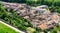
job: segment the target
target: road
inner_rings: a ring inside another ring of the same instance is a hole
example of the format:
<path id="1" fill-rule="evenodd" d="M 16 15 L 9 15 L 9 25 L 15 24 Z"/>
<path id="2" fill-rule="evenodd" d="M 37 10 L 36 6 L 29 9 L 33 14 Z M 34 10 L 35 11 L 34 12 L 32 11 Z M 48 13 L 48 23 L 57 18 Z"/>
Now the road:
<path id="1" fill-rule="evenodd" d="M 0 23 L 1 23 L 7 26 L 16 31 L 20 33 L 26 33 L 12 26 L 7 24 L 2 21 L 0 21 Z"/>

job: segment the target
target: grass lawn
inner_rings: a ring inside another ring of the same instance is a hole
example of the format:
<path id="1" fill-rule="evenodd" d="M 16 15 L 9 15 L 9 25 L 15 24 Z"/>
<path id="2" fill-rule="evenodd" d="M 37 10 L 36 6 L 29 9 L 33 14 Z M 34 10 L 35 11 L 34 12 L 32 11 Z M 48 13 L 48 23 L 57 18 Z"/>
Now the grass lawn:
<path id="1" fill-rule="evenodd" d="M 0 24 L 0 33 L 19 33 L 15 31 L 5 25 L 1 23 Z"/>

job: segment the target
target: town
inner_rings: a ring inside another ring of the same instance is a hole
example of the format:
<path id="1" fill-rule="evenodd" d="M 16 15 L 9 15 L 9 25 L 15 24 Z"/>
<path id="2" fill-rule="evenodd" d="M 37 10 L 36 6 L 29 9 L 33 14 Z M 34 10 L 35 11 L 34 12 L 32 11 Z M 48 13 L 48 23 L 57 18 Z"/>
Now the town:
<path id="1" fill-rule="evenodd" d="M 58 26 L 60 26 L 60 13 L 55 12 L 51 12 L 51 9 L 50 11 L 49 6 L 45 5 L 35 6 L 37 7 L 32 7 L 26 4 L 13 3 L 5 2 L 1 2 L 5 10 L 7 10 L 7 12 L 14 12 L 17 13 L 18 16 L 25 19 L 29 20 L 33 27 L 33 28 L 36 28 L 40 30 L 41 30 L 41 33 L 45 33 L 42 31 L 46 30 L 49 32 L 47 33 L 50 33 L 51 30 Z M 28 26 L 28 28 L 32 28 L 32 27 Z M 19 19 L 18 21 L 20 22 Z M 26 23 L 27 24 L 30 22 Z M 12 11 L 12 10 L 13 10 L 14 11 Z M 9 15 L 10 15 L 10 14 L 9 13 Z M 17 19 L 17 18 L 16 17 L 16 19 Z M 10 21 L 10 23 L 11 23 L 11 22 Z M 23 23 L 24 23 L 24 22 L 23 21 Z M 18 26 L 19 26 L 19 25 L 18 24 Z M 23 25 L 22 24 L 22 26 L 23 26 Z M 14 26 L 13 25 L 13 27 L 14 27 Z M 16 27 L 16 26 L 15 25 L 15 27 Z M 23 30 L 22 29 L 22 31 L 23 31 Z M 59 31 L 59 33 L 60 33 L 60 32 Z"/>

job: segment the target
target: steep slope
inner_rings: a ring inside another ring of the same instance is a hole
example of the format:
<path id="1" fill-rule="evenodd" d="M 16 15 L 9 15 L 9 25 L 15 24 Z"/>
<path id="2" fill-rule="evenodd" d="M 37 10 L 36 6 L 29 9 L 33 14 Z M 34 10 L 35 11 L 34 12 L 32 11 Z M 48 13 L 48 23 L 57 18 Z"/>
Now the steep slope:
<path id="1" fill-rule="evenodd" d="M 10 20 L 16 21 L 16 22 L 13 22 L 16 23 L 18 21 L 18 24 L 19 24 L 19 22 L 20 22 L 20 25 L 17 25 L 18 26 L 18 28 L 23 29 L 25 32 L 28 26 L 28 28 L 31 28 L 31 27 L 37 28 L 42 30 L 45 30 L 46 29 L 49 30 L 57 26 L 60 25 L 60 14 L 57 13 L 52 13 L 52 12 L 50 12 L 50 10 L 48 9 L 48 6 L 45 5 L 42 5 L 43 6 L 31 7 L 25 4 L 17 4 L 17 3 L 6 3 L 6 2 L 2 2 L 3 5 L 4 5 L 4 8 L 7 10 L 7 14 L 9 12 L 9 13 L 12 13 L 11 16 L 10 16 L 10 14 L 9 14 L 9 19 L 10 17 L 14 19 L 10 19 Z M 27 19 L 32 22 L 29 22 L 27 21 L 27 23 L 25 23 L 26 20 L 23 21 L 23 19 L 22 19 L 22 23 L 18 17 L 18 16 Z M 22 28 L 25 27 L 26 29 Z M 10 21 L 10 23 L 13 23 Z M 33 29 L 33 31 L 36 31 Z M 13 17 L 11 17 L 12 15 Z M 23 26 L 23 27 L 20 26 Z M 15 14 L 15 13 L 17 13 Z M 32 25 L 34 25 L 32 26 Z M 13 13 L 14 13 L 14 14 Z M 16 15 L 17 14 L 17 15 Z M 15 15 L 15 16 L 14 16 Z M 17 18 L 16 18 L 17 17 Z M 16 19 L 16 20 L 15 19 Z M 24 24 L 25 23 L 25 24 Z M 31 23 L 31 24 L 30 24 Z M 16 27 L 16 26 L 15 26 Z"/>

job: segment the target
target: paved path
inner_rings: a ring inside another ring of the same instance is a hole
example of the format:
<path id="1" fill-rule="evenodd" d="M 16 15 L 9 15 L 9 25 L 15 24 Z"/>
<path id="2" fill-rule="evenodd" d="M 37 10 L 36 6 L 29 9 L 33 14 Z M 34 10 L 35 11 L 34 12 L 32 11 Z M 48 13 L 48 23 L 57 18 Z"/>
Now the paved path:
<path id="1" fill-rule="evenodd" d="M 12 27 L 12 26 L 5 23 L 1 21 L 0 22 L 1 23 L 7 26 L 20 33 L 26 33 L 14 27 Z"/>

